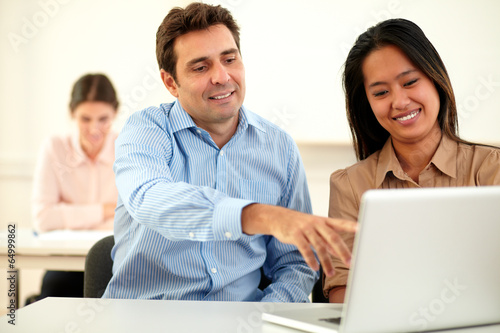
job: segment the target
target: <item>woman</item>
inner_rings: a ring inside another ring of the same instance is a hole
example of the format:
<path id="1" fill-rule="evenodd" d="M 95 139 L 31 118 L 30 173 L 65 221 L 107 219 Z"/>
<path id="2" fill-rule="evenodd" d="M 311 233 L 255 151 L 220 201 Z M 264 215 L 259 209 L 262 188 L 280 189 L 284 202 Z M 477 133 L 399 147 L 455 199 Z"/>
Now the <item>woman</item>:
<path id="1" fill-rule="evenodd" d="M 458 137 L 457 110 L 453 90 L 445 67 L 438 53 L 419 27 L 410 21 L 402 19 L 392 19 L 381 22 L 360 35 L 350 51 L 346 61 L 343 79 L 346 101 L 347 115 L 353 139 L 353 143 L 359 162 L 345 169 L 334 172 L 330 179 L 330 217 L 357 220 L 361 196 L 366 190 L 382 188 L 440 187 L 494 185 L 500 185 L 500 150 L 493 147 L 469 143 Z M 348 268 L 338 260 L 332 258 L 335 268 L 335 276 L 324 279 L 324 292 L 331 302 L 343 302 L 348 272 Z M 344 235 L 344 240 L 352 249 L 353 235 Z"/>
<path id="2" fill-rule="evenodd" d="M 114 160 L 114 142 L 117 136 L 110 129 L 117 112 L 118 104 L 116 93 L 110 80 L 103 74 L 87 74 L 79 79 L 73 86 L 70 104 L 70 113 L 78 128 L 77 134 L 51 137 L 44 144 L 35 170 L 33 194 L 33 215 L 35 227 L 39 232 L 61 229 L 81 230 L 86 229 L 112 229 L 117 196 L 112 167 Z M 60 272 L 48 271 L 44 277 L 41 294 L 38 299 L 51 296 L 83 297 L 83 272 Z"/>

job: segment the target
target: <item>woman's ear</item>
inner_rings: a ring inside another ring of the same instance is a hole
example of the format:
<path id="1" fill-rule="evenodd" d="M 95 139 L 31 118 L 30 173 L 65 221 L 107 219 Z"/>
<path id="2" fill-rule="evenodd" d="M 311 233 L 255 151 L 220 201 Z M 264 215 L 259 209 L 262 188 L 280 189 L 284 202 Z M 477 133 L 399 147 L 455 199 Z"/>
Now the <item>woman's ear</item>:
<path id="1" fill-rule="evenodd" d="M 163 69 L 161 69 L 160 74 L 161 74 L 161 78 L 164 84 L 167 89 L 173 96 L 177 98 L 178 96 L 178 86 L 174 78 L 171 74 L 167 72 Z"/>

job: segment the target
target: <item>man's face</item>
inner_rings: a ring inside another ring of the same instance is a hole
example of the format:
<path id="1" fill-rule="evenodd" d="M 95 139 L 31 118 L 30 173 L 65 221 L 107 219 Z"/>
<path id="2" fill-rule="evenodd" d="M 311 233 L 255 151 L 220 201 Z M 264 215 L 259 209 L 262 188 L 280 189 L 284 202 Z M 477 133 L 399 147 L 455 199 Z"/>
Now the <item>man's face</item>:
<path id="1" fill-rule="evenodd" d="M 181 105 L 198 126 L 209 131 L 215 126 L 229 124 L 235 128 L 238 121 L 238 113 L 245 96 L 245 72 L 240 53 L 232 35 L 228 28 L 221 24 L 210 26 L 207 30 L 199 30 L 190 32 L 177 38 L 174 44 L 174 51 L 177 57 L 176 72 L 176 80 L 168 73 L 162 71 L 162 78 L 169 92 L 180 101 Z"/>

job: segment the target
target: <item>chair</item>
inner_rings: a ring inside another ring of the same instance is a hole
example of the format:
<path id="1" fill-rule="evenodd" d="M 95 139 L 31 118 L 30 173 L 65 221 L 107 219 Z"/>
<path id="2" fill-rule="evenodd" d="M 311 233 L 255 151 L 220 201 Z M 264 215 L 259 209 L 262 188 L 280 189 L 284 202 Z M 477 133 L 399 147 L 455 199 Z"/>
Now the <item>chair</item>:
<path id="1" fill-rule="evenodd" d="M 84 277 L 84 297 L 89 298 L 101 298 L 112 276 L 112 268 L 113 262 L 111 258 L 111 250 L 114 245 L 114 236 L 112 235 L 104 238 L 95 243 L 89 251 L 86 257 Z"/>
<path id="2" fill-rule="evenodd" d="M 313 303 L 329 303 L 329 299 L 324 296 L 323 289 L 323 282 L 322 284 L 323 278 L 323 271 L 321 265 L 320 267 L 320 272 L 319 270 L 320 277 L 313 287 L 311 298 Z"/>

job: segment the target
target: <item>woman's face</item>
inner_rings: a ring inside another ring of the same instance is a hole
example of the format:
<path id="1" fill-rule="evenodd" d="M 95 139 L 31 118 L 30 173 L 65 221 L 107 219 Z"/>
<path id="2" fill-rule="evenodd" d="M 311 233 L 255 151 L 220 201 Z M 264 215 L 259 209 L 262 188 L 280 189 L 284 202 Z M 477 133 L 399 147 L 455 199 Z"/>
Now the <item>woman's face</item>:
<path id="1" fill-rule="evenodd" d="M 371 52 L 362 63 L 362 70 L 364 77 L 364 85 L 368 100 L 376 118 L 382 127 L 389 132 L 393 140 L 403 144 L 414 144 L 433 137 L 433 133 L 440 129 L 437 119 L 440 107 L 440 101 L 437 89 L 432 81 L 410 61 L 408 57 L 396 46 L 390 45 Z"/>
<path id="2" fill-rule="evenodd" d="M 111 104 L 104 102 L 90 101 L 81 103 L 74 109 L 72 116 L 76 121 L 79 131 L 80 143 L 84 150 L 93 150 L 102 148 L 105 139 L 111 128 L 112 122 L 115 118 L 116 112 L 115 108 Z"/>

